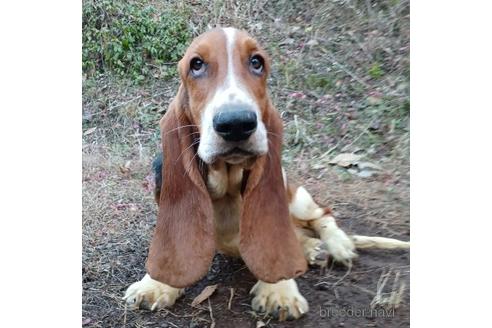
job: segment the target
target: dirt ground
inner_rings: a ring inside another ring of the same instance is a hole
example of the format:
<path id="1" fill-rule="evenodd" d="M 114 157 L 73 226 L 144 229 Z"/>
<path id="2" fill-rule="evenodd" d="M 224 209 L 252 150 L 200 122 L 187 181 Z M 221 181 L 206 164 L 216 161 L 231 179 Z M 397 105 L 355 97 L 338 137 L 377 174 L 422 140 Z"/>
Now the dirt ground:
<path id="1" fill-rule="evenodd" d="M 139 175 L 149 174 L 148 161 L 136 162 L 134 170 L 128 178 L 116 167 L 92 166 L 91 159 L 96 163 L 105 163 L 105 158 L 93 158 L 87 154 L 84 162 L 86 174 L 84 178 L 84 209 L 93 211 L 100 210 L 99 215 L 87 215 L 84 220 L 83 315 L 87 326 L 94 327 L 132 327 L 209 327 L 212 322 L 207 304 L 194 309 L 190 304 L 205 286 L 219 284 L 219 288 L 209 300 L 216 327 L 254 327 L 258 320 L 268 323 L 268 319 L 259 318 L 251 311 L 249 290 L 256 281 L 240 260 L 217 255 L 207 276 L 194 286 L 188 289 L 185 296 L 169 311 L 164 310 L 154 313 L 147 311 L 127 311 L 121 298 L 127 286 L 143 276 L 148 244 L 156 218 L 151 192 L 145 188 L 146 180 Z M 301 291 L 311 305 L 307 315 L 298 321 L 286 323 L 269 322 L 269 327 L 322 327 L 326 326 L 369 327 L 409 327 L 409 251 L 394 251 L 368 250 L 359 252 L 359 258 L 350 272 L 342 266 L 330 266 L 323 274 L 319 268 L 310 268 L 308 272 L 297 280 Z M 342 182 L 333 172 L 320 179 L 308 172 L 301 177 L 309 189 L 321 203 L 330 204 L 335 210 L 340 225 L 349 233 L 390 236 L 405 240 L 409 239 L 408 204 L 408 195 L 402 190 L 389 191 L 385 183 L 379 180 Z M 323 314 L 330 309 L 370 311 L 370 305 L 375 296 L 381 274 L 392 274 L 384 292 L 389 293 L 399 288 L 401 282 L 407 286 L 399 307 L 385 317 L 336 315 L 329 317 Z M 111 197 L 115 203 L 108 206 L 98 203 L 106 197 Z M 393 279 L 396 272 L 400 272 L 400 284 L 393 286 Z M 234 291 L 230 309 L 227 308 L 232 287 Z"/>
<path id="2" fill-rule="evenodd" d="M 265 45 L 273 60 L 272 76 L 269 81 L 270 93 L 284 120 L 285 136 L 283 161 L 289 176 L 304 185 L 319 203 L 333 208 L 340 226 L 350 234 L 378 235 L 410 240 L 409 206 L 409 1 L 327 1 L 301 2 L 278 1 L 232 2 L 184 2 L 193 14 L 189 24 L 195 35 L 216 24 L 231 25 L 247 29 Z M 349 272 L 344 266 L 329 264 L 325 272 L 314 266 L 297 281 L 301 292 L 309 303 L 310 311 L 300 320 L 281 323 L 258 316 L 251 311 L 249 291 L 256 280 L 240 260 L 217 255 L 207 276 L 189 289 L 173 308 L 156 312 L 127 310 L 121 298 L 127 287 L 145 274 L 144 266 L 157 212 L 152 193 L 151 160 L 159 150 L 158 121 L 177 89 L 178 79 L 154 79 L 138 85 L 105 74 L 83 78 L 83 218 L 83 322 L 84 327 L 259 327 L 262 321 L 268 327 L 410 327 L 410 251 L 363 250 Z M 329 164 L 330 159 L 341 153 L 359 153 L 364 160 L 382 167 L 373 176 L 361 176 L 355 171 Z M 206 286 L 218 284 L 218 289 L 208 300 L 195 307 L 190 303 Z M 401 293 L 399 304 L 384 307 L 384 300 Z"/>

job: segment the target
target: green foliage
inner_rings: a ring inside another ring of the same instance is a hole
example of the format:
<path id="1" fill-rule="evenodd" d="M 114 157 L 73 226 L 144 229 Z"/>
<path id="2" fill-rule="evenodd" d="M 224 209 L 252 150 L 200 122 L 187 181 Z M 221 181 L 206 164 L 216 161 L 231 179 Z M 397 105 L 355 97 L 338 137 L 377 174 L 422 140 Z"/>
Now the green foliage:
<path id="1" fill-rule="evenodd" d="M 333 88 L 334 86 L 333 80 L 328 76 L 320 74 L 311 74 L 313 75 L 308 75 L 306 79 L 306 86 L 310 89 L 319 89 L 323 91 L 324 92 Z"/>
<path id="2" fill-rule="evenodd" d="M 378 79 L 382 77 L 384 74 L 383 70 L 382 70 L 381 66 L 378 62 L 374 62 L 376 63 L 373 63 L 368 72 L 370 76 L 374 79 Z"/>
<path id="3" fill-rule="evenodd" d="M 297 86 L 295 77 L 298 76 L 299 66 L 295 59 L 289 59 L 279 67 L 279 69 L 282 73 L 283 74 L 283 78 L 287 87 L 296 88 Z"/>
<path id="4" fill-rule="evenodd" d="M 187 13 L 182 10 L 171 9 L 159 10 L 152 6 L 130 1 L 104 0 L 88 0 L 83 2 L 83 71 L 90 76 L 97 72 L 102 73 L 110 70 L 118 75 L 128 77 L 135 81 L 142 81 L 156 70 L 160 70 L 163 63 L 178 62 L 192 37 L 187 25 Z M 175 73 L 175 66 L 173 63 L 172 68 L 164 71 L 164 77 Z"/>

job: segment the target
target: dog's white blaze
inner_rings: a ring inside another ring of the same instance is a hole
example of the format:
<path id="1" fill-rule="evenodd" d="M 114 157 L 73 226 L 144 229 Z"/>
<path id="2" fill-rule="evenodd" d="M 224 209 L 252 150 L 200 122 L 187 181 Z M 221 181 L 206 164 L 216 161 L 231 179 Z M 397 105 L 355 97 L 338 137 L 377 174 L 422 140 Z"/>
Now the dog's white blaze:
<path id="1" fill-rule="evenodd" d="M 237 88 L 237 84 L 236 77 L 234 73 L 233 58 L 233 49 L 235 38 L 236 30 L 233 28 L 225 28 L 222 30 L 224 30 L 226 37 L 226 41 L 227 61 L 228 65 L 227 66 L 227 77 L 225 83 L 225 85 L 230 87 L 231 88 Z"/>
<path id="2" fill-rule="evenodd" d="M 229 28 L 223 28 L 226 38 L 227 66 L 227 70 L 226 77 L 222 86 L 218 88 L 212 103 L 216 108 L 226 103 L 237 103 L 249 105 L 259 114 L 259 110 L 255 100 L 250 96 L 246 89 L 238 80 L 238 76 L 235 71 L 234 66 L 234 49 L 237 30 L 234 28 L 227 27 Z"/>

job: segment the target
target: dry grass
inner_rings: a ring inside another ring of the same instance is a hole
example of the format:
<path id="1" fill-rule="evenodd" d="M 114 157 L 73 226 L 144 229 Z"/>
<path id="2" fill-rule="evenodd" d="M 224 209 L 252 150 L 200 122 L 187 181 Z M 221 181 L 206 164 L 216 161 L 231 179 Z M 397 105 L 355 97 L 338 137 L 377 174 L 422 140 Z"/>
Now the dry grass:
<path id="1" fill-rule="evenodd" d="M 333 1 L 188 1 L 175 3 L 151 1 L 157 6 L 184 6 L 193 13 L 189 26 L 195 36 L 206 30 L 208 25 L 231 25 L 248 30 L 264 44 L 274 61 L 269 85 L 274 104 L 283 114 L 285 130 L 284 164 L 290 176 L 303 183 L 319 202 L 332 206 L 343 228 L 351 233 L 376 234 L 409 240 L 409 1 Z M 216 259 L 207 279 L 189 292 L 187 297 L 170 312 L 164 311 L 155 314 L 126 311 L 120 298 L 128 285 L 143 275 L 148 243 L 154 226 L 156 211 L 151 190 L 150 163 L 159 149 L 158 121 L 177 89 L 178 78 L 169 81 L 153 79 L 140 86 L 106 75 L 83 80 L 83 122 L 86 133 L 83 137 L 83 314 L 87 326 L 169 327 L 222 325 L 232 319 L 238 327 L 253 326 L 259 319 L 250 314 L 248 288 L 252 278 L 242 264 L 220 257 Z M 322 278 L 315 269 L 300 280 L 301 289 L 308 297 L 312 310 L 297 326 L 323 326 L 316 312 L 318 306 L 353 306 L 368 307 L 375 296 L 382 270 L 409 268 L 407 252 L 388 252 L 374 253 L 365 250 L 347 277 L 345 269 L 335 267 Z M 327 165 L 330 158 L 342 152 L 355 152 L 384 167 L 381 174 L 365 179 L 352 175 L 344 169 Z M 204 287 L 213 283 L 220 283 L 218 290 L 203 309 L 192 309 L 188 304 Z M 399 299 L 399 315 L 392 321 L 377 321 L 386 326 L 405 326 L 408 322 L 408 292 Z M 403 271 L 398 280 L 409 286 L 409 276 Z M 346 321 L 349 326 L 363 326 L 372 320 L 357 322 Z M 325 290 L 315 284 L 325 282 L 334 288 Z M 277 325 L 265 319 L 272 328 Z"/>

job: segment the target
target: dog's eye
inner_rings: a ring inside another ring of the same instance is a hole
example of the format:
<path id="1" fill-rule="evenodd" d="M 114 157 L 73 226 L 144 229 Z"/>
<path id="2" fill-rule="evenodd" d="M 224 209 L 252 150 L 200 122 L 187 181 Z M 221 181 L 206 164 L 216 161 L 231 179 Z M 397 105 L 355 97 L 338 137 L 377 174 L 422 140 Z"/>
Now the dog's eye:
<path id="1" fill-rule="evenodd" d="M 250 65 L 252 72 L 256 74 L 260 74 L 263 72 L 264 66 L 264 59 L 259 55 L 255 55 L 250 58 Z"/>
<path id="2" fill-rule="evenodd" d="M 200 58 L 193 58 L 190 62 L 190 70 L 193 76 L 197 77 L 201 75 L 205 71 L 206 65 Z"/>

